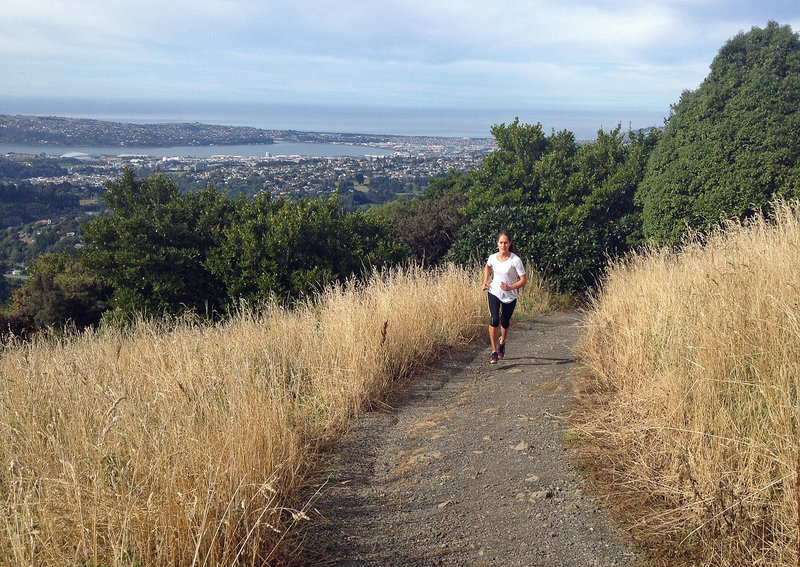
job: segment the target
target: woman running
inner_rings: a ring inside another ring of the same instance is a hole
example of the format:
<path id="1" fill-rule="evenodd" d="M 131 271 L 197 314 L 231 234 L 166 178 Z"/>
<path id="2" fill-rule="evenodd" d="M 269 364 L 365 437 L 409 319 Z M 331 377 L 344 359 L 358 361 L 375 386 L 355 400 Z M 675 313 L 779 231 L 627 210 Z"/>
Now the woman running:
<path id="1" fill-rule="evenodd" d="M 489 363 L 496 364 L 500 358 L 504 358 L 506 341 L 511 318 L 517 302 L 518 292 L 527 282 L 525 270 L 521 259 L 511 251 L 512 241 L 510 234 L 504 231 L 498 234 L 497 245 L 499 251 L 489 257 L 484 268 L 483 290 L 488 290 L 488 301 L 491 318 L 489 329 L 492 351 Z M 493 278 L 490 285 L 488 280 L 493 272 Z"/>

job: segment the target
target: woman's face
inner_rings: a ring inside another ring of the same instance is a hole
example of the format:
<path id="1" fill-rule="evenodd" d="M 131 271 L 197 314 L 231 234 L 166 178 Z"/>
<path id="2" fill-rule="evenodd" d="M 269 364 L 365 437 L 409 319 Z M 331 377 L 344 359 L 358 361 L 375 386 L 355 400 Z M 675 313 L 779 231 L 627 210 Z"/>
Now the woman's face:
<path id="1" fill-rule="evenodd" d="M 511 242 L 506 235 L 503 234 L 499 236 L 497 243 L 498 251 L 503 254 L 507 254 L 510 250 Z"/>

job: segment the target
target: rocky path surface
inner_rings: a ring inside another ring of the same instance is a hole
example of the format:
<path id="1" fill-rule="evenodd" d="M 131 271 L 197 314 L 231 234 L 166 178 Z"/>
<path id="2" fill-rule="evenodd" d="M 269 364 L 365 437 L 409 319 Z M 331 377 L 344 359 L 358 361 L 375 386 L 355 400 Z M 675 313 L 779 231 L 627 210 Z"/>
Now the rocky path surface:
<path id="1" fill-rule="evenodd" d="M 368 415 L 340 444 L 327 468 L 328 481 L 311 514 L 316 521 L 306 534 L 305 565 L 348 566 L 571 566 L 635 566 L 637 556 L 620 542 L 620 534 L 609 521 L 599 502 L 584 487 L 579 475 L 570 464 L 564 440 L 574 370 L 571 349 L 578 337 L 580 318 L 575 312 L 538 318 L 511 328 L 506 357 L 496 365 L 489 365 L 487 347 L 454 353 L 412 382 L 407 393 L 392 403 L 392 410 Z"/>

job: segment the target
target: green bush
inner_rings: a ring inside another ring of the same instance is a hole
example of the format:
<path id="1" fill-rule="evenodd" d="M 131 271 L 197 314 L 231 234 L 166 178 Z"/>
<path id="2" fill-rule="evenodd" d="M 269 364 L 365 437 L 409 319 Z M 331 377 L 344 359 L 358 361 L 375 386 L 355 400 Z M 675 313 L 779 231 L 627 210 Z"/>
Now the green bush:
<path id="1" fill-rule="evenodd" d="M 393 236 L 397 241 L 408 248 L 410 258 L 417 262 L 429 265 L 435 265 L 441 262 L 455 241 L 467 218 L 460 210 L 468 203 L 466 194 L 471 184 L 471 178 L 463 172 L 451 171 L 444 177 L 432 178 L 424 195 L 408 200 L 398 200 L 381 207 L 377 213 L 388 218 Z"/>
<path id="2" fill-rule="evenodd" d="M 789 27 L 770 22 L 765 29 L 753 28 L 747 33 L 740 33 L 723 46 L 711 65 L 710 73 L 696 91 L 684 93 L 678 104 L 674 105 L 664 133 L 653 153 L 637 197 L 642 207 L 644 236 L 663 243 L 678 243 L 688 228 L 704 231 L 716 225 L 721 219 L 749 217 L 760 208 L 767 207 L 775 194 L 791 199 L 800 195 L 800 38 Z"/>
<path id="3" fill-rule="evenodd" d="M 89 271 L 110 285 L 114 291 L 111 306 L 126 313 L 143 312 L 150 314 L 175 313 L 185 310 L 193 310 L 201 313 L 218 310 L 225 305 L 225 288 L 220 278 L 209 269 L 208 260 L 211 251 L 218 245 L 224 229 L 232 220 L 234 201 L 228 200 L 211 188 L 201 191 L 181 194 L 171 179 L 156 175 L 146 179 L 136 179 L 131 169 L 127 169 L 120 180 L 109 184 L 103 197 L 113 214 L 107 217 L 93 219 L 84 225 L 84 237 L 89 246 L 83 255 L 83 260 Z"/>
<path id="4" fill-rule="evenodd" d="M 228 300 L 260 301 L 275 296 L 284 299 L 311 294 L 330 282 L 341 281 L 364 272 L 368 267 L 396 263 L 403 258 L 403 249 L 390 240 L 387 227 L 376 219 L 358 211 L 346 214 L 341 211 L 336 194 L 326 199 L 274 200 L 267 194 L 262 194 L 252 201 L 239 203 L 235 220 L 225 230 L 219 245 L 212 253 L 209 267 L 224 283 Z"/>
<path id="5" fill-rule="evenodd" d="M 272 298 L 291 299 L 310 294 L 327 284 L 361 274 L 369 267 L 396 263 L 403 259 L 405 249 L 392 239 L 384 222 L 360 212 L 345 214 L 339 206 L 336 194 L 327 199 L 274 199 L 266 192 L 252 200 L 227 198 L 212 187 L 196 192 L 181 193 L 171 179 L 161 176 L 137 180 L 131 170 L 126 170 L 120 180 L 109 184 L 104 199 L 114 214 L 87 222 L 84 228 L 86 240 L 90 245 L 80 258 L 87 271 L 113 289 L 107 321 L 122 321 L 131 314 L 174 315 L 189 312 L 205 315 L 222 314 L 243 301 L 256 302 Z"/>
<path id="6" fill-rule="evenodd" d="M 483 260 L 496 249 L 495 238 L 500 229 L 511 232 L 519 255 L 531 259 L 541 273 L 562 292 L 583 292 L 592 288 L 602 274 L 609 258 L 623 254 L 641 241 L 640 216 L 634 201 L 635 192 L 644 172 L 648 157 L 657 140 L 657 132 L 621 134 L 621 126 L 610 132 L 599 130 L 596 142 L 578 146 L 572 133 L 565 131 L 546 137 L 539 126 L 521 125 L 516 121 L 508 126 L 502 125 L 492 128 L 499 147 L 474 174 L 474 183 L 468 192 L 469 202 L 465 210 L 470 214 L 470 221 L 460 231 L 458 239 L 448 254 L 449 259 L 458 262 Z"/>
<path id="7" fill-rule="evenodd" d="M 111 294 L 111 289 L 87 270 L 85 266 L 72 254 L 66 251 L 58 254 L 43 254 L 28 268 L 29 276 L 24 285 L 13 293 L 11 303 L 6 311 L 3 331 L 19 335 L 38 328 L 49 327 L 59 329 L 69 324 L 79 328 L 96 325 L 107 307 Z"/>

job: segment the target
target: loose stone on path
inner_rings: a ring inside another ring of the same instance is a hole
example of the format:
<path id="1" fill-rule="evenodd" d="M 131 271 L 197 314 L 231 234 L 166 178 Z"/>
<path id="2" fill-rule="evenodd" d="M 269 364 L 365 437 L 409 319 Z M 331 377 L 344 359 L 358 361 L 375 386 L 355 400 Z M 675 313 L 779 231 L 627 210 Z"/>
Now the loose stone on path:
<path id="1" fill-rule="evenodd" d="M 302 564 L 341 566 L 548 566 L 635 566 L 637 559 L 573 469 L 563 443 L 574 370 L 571 349 L 578 337 L 580 318 L 575 312 L 539 318 L 511 328 L 508 355 L 496 365 L 487 365 L 485 348 L 456 352 L 410 384 L 408 393 L 393 402 L 393 412 L 370 414 L 340 443 L 327 466 L 328 483 L 321 498 L 314 503 L 313 524 L 306 534 Z"/>

